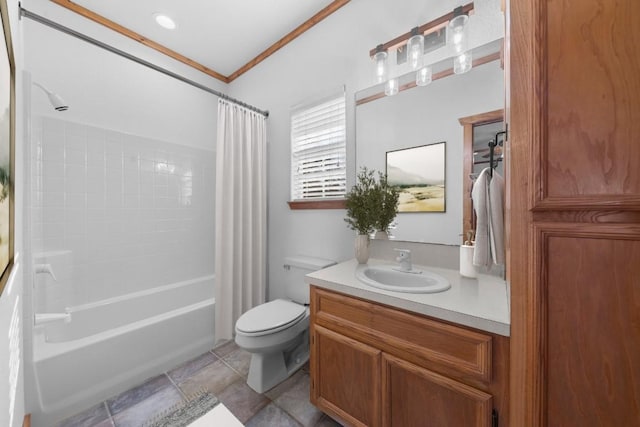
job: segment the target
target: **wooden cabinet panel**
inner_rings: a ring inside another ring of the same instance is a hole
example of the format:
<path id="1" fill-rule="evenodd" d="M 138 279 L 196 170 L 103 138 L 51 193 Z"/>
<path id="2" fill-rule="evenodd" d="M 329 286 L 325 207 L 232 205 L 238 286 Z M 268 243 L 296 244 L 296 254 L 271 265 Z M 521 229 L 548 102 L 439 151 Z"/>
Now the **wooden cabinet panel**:
<path id="1" fill-rule="evenodd" d="M 320 408 L 350 425 L 357 426 L 378 426 L 380 421 L 380 385 L 381 351 L 331 331 L 319 326 L 312 325 L 311 360 L 312 379 L 311 394 L 311 402 Z"/>
<path id="2" fill-rule="evenodd" d="M 542 159 L 542 170 L 546 170 L 546 197 L 559 200 L 550 200 L 554 205 L 575 208 L 577 202 L 592 206 L 605 205 L 637 204 L 640 199 L 640 144 L 635 142 L 640 131 L 640 27 L 636 24 L 640 12 L 640 2 L 636 0 L 620 0 L 616 1 L 586 0 L 556 1 L 546 2 L 546 54 L 547 101 L 545 155 Z"/>
<path id="3" fill-rule="evenodd" d="M 382 393 L 387 404 L 383 408 L 383 426 L 395 426 L 399 427 L 410 426 L 448 427 L 453 426 L 486 427 L 491 425 L 492 398 L 489 394 L 389 355 L 383 354 L 383 365 Z"/>
<path id="4" fill-rule="evenodd" d="M 640 425 L 640 234 L 633 240 L 623 240 L 623 235 L 609 235 L 597 229 L 581 236 L 578 227 L 555 227 L 561 229 L 541 231 L 545 237 L 546 262 L 547 322 L 547 419 L 549 425 L 614 426 Z M 625 227 L 619 227 L 619 231 L 627 231 Z"/>
<path id="5" fill-rule="evenodd" d="M 487 382 L 491 381 L 492 371 L 491 351 L 492 337 L 487 335 L 429 319 L 421 316 L 343 295 L 314 288 L 312 299 L 314 317 L 313 321 L 320 325 L 327 326 L 345 335 L 375 346 L 386 352 L 403 358 L 424 366 L 428 365 L 429 369 L 445 373 L 452 376 L 475 379 Z"/>
<path id="6" fill-rule="evenodd" d="M 488 426 L 494 409 L 500 416 L 502 426 L 509 426 L 508 403 L 509 339 L 505 337 L 488 335 L 342 294 L 311 286 L 311 402 L 348 426 L 378 425 L 413 426 Z M 491 363 L 489 380 L 480 380 L 478 375 L 468 375 L 469 364 L 461 355 L 468 355 L 470 360 L 477 360 L 478 351 L 484 352 L 481 357 Z M 469 345 L 477 349 L 467 352 L 459 348 Z M 495 344 L 484 347 L 478 343 Z"/>
<path id="7" fill-rule="evenodd" d="M 509 140 L 506 149 L 511 179 L 507 184 L 507 224 L 509 240 L 508 272 L 511 288 L 511 424 L 517 426 L 575 425 L 640 426 L 640 289 L 640 147 L 637 136 L 640 131 L 640 27 L 635 22 L 640 14 L 639 0 L 511 0 L 507 5 L 508 69 L 510 90 L 508 112 Z"/>

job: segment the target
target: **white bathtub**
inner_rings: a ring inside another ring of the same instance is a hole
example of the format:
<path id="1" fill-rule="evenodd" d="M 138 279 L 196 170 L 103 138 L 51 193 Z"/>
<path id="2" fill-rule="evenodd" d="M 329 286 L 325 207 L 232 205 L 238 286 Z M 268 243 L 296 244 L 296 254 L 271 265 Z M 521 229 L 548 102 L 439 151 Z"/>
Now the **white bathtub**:
<path id="1" fill-rule="evenodd" d="M 71 316 L 69 324 L 61 321 L 35 327 L 34 340 L 34 363 L 40 410 L 33 413 L 34 426 L 48 426 L 131 387 L 150 377 L 211 349 L 214 344 L 214 276 L 212 275 L 67 309 Z"/>

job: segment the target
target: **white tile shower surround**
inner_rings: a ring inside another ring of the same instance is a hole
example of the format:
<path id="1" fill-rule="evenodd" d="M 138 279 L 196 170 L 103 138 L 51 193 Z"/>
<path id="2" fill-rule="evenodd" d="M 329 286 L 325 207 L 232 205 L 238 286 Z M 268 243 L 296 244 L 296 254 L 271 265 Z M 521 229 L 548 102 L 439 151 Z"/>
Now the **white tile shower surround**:
<path id="1" fill-rule="evenodd" d="M 32 192 L 33 250 L 36 262 L 52 264 L 58 281 L 43 273 L 36 276 L 36 306 L 39 311 L 55 311 L 71 305 L 81 304 L 201 276 L 213 274 L 214 236 L 215 152 L 122 133 L 46 117 L 35 117 L 33 121 L 32 158 Z"/>

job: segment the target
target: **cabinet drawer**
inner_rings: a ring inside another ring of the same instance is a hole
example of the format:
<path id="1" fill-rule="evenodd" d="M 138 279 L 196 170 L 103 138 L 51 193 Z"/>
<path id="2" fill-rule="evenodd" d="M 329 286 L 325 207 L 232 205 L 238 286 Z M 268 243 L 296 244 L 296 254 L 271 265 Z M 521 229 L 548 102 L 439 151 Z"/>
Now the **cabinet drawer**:
<path id="1" fill-rule="evenodd" d="M 420 315 L 406 312 L 401 310 L 367 302 L 353 297 L 317 288 L 312 286 L 311 295 L 312 322 L 381 349 L 386 352 L 437 372 L 445 373 L 452 377 L 477 379 L 487 383 L 491 381 L 491 357 L 492 337 L 484 334 L 436 321 Z"/>

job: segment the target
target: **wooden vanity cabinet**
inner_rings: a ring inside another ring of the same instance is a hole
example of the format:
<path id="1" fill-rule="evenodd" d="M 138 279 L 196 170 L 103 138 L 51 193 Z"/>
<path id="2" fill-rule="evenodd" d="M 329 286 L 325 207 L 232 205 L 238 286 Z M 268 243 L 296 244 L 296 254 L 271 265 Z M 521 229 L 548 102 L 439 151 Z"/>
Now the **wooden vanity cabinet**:
<path id="1" fill-rule="evenodd" d="M 380 425 L 380 393 L 381 351 L 377 349 L 317 325 L 312 332 L 313 358 L 316 363 L 312 362 L 312 403 L 350 425 L 375 427 Z"/>
<path id="2" fill-rule="evenodd" d="M 493 426 L 499 417 L 507 421 L 508 338 L 462 327 L 401 310 L 312 286 L 311 293 L 311 403 L 347 426 Z"/>

